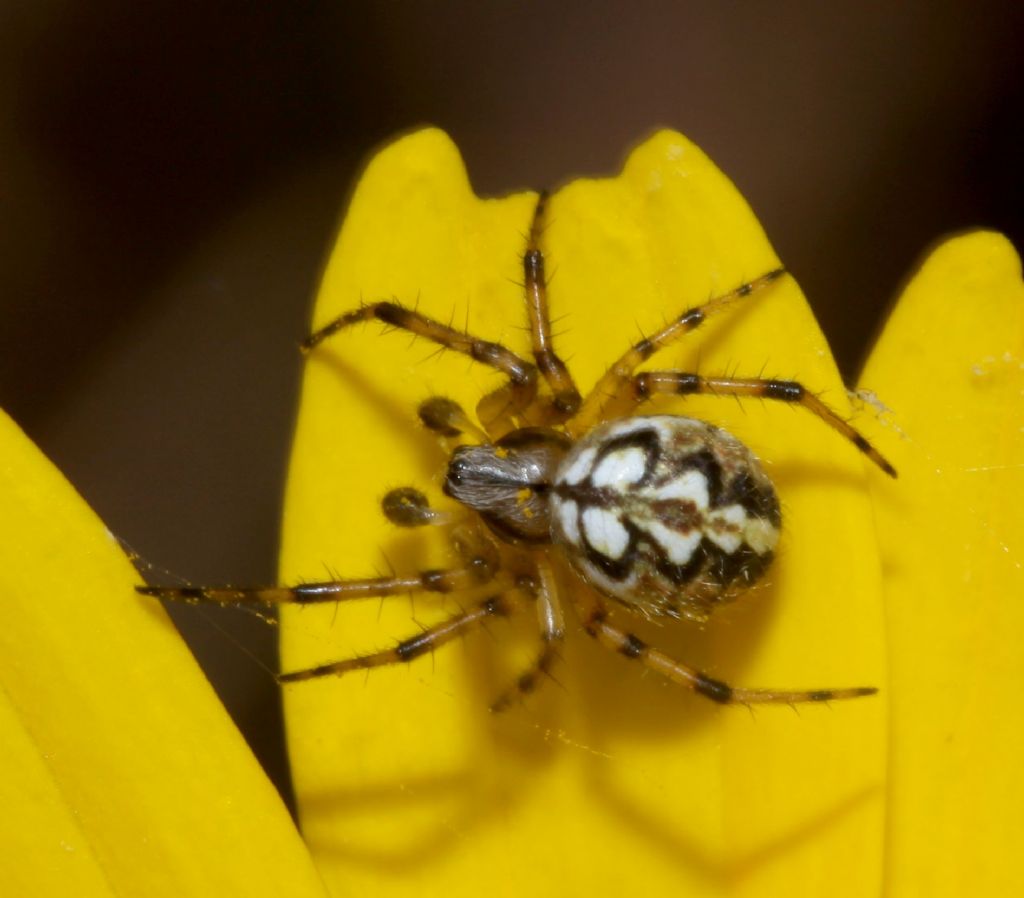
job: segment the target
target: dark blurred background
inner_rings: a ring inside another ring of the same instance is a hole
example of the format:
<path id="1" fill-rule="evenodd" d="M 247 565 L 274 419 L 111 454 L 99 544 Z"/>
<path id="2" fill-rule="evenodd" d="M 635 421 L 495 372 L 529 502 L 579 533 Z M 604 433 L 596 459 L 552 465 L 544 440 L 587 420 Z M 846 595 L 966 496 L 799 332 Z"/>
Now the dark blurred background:
<path id="1" fill-rule="evenodd" d="M 401 3 L 73 0 L 0 1 L 0 402 L 66 473 L 112 529 L 155 565 L 195 582 L 262 582 L 274 579 L 279 506 L 301 366 L 295 345 L 306 327 L 310 300 L 354 175 L 376 143 L 422 122 L 446 127 L 462 149 L 477 191 L 489 194 L 615 171 L 628 148 L 658 125 L 672 125 L 696 140 L 742 189 L 808 296 L 851 380 L 895 290 L 927 247 L 943 233 L 984 224 L 1024 238 L 1024 4 L 1006 0 L 914 0 L 902 3 Z M 182 610 L 175 616 L 268 771 L 288 794 L 276 686 L 250 652 L 273 665 L 273 631 L 252 618 Z"/>

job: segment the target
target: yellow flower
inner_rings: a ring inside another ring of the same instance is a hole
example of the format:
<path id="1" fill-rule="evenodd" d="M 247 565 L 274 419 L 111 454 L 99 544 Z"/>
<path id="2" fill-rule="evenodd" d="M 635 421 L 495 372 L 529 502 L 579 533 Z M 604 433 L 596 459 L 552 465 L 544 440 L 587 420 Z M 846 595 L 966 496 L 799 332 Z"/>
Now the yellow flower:
<path id="1" fill-rule="evenodd" d="M 1012 859 L 1022 836 L 1024 717 L 1018 692 L 1024 677 L 1020 499 L 1024 494 L 1024 295 L 1018 261 L 1001 237 L 979 233 L 941 246 L 912 282 L 868 366 L 863 385 L 895 410 L 891 419 L 863 413 L 857 421 L 901 472 L 894 483 L 866 465 L 853 446 L 801 409 L 710 397 L 658 401 L 653 407 L 707 418 L 735 433 L 763 459 L 783 502 L 786 531 L 768 581 L 702 627 L 635 625 L 644 638 L 736 685 L 791 687 L 879 686 L 879 696 L 826 706 L 719 708 L 603 650 L 573 626 L 554 682 L 503 715 L 490 715 L 487 705 L 536 650 L 533 620 L 502 621 L 413 664 L 286 687 L 288 738 L 304 836 L 330 894 L 389 895 L 673 893 L 683 895 L 1009 895 L 1024 879 Z M 9 423 L 1 431 L 2 594 L 9 610 L 0 637 L 5 853 L 25 894 L 107 894 L 318 894 L 316 875 L 281 807 L 158 611 L 131 594 L 132 571 L 101 526 Z M 584 391 L 626 345 L 679 312 L 779 264 L 743 199 L 699 151 L 675 133 L 662 132 L 636 150 L 617 179 L 574 182 L 553 196 L 545 235 L 558 346 Z M 318 578 L 324 567 L 358 577 L 387 562 L 406 572 L 451 561 L 442 533 L 396 533 L 376 510 L 384 490 L 407 483 L 426 489 L 438 505 L 443 452 L 414 421 L 417 401 L 440 392 L 471 408 L 500 379 L 454 353 L 425 362 L 433 347 L 372 326 L 334 337 L 309 358 L 288 489 L 282 579 Z M 314 313 L 318 325 L 364 298 L 394 297 L 527 354 L 520 260 L 535 195 L 484 201 L 473 196 L 455 147 L 438 131 L 423 131 L 390 145 L 372 161 L 354 195 Z M 786 278 L 721 314 L 646 366 L 798 378 L 843 413 L 850 407 L 824 341 L 793 279 Z M 284 610 L 282 664 L 287 671 L 384 645 L 456 610 L 455 602 L 419 597 Z"/>
<path id="2" fill-rule="evenodd" d="M 77 896 L 162 896 L 184 898 L 230 895 L 263 896 L 324 896 L 317 873 L 283 806 L 163 611 L 134 593 L 139 578 L 115 540 L 77 494 L 9 419 L 0 415 L 0 600 L 3 610 L 0 643 L 0 886 L 4 896 Z"/>
<path id="3" fill-rule="evenodd" d="M 949 240 L 933 252 L 908 285 L 865 369 L 863 383 L 874 388 L 896 412 L 899 439 L 890 440 L 891 456 L 902 476 L 896 485 L 870 478 L 884 582 L 889 663 L 889 783 L 887 795 L 886 872 L 891 895 L 1008 895 L 1021 893 L 1024 871 L 1015 859 L 1024 839 L 1024 778 L 1019 760 L 1024 756 L 1024 513 L 1024 293 L 1019 256 L 1003 236 L 982 232 Z"/>

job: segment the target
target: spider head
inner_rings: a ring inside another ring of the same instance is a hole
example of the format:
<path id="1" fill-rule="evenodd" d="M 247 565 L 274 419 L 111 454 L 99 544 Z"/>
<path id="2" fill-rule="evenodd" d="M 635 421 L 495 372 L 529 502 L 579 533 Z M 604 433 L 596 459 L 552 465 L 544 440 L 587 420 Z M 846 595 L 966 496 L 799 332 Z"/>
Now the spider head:
<path id="1" fill-rule="evenodd" d="M 556 468 L 571 444 L 564 434 L 545 428 L 522 428 L 511 432 L 493 444 L 459 446 L 450 458 L 444 485 L 444 493 L 478 512 L 497 535 L 506 542 L 550 542 L 549 490 Z"/>

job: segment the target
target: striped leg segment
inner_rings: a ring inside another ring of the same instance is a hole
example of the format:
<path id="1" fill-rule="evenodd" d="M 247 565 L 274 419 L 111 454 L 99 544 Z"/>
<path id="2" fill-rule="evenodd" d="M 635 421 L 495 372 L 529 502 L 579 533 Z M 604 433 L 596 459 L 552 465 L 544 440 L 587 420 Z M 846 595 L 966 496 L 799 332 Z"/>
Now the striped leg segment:
<path id="1" fill-rule="evenodd" d="M 635 369 L 655 353 L 700 326 L 707 317 L 739 299 L 745 298 L 764 288 L 784 275 L 785 268 L 776 268 L 753 280 L 710 300 L 702 305 L 687 310 L 655 334 L 638 342 L 613 364 L 585 397 L 578 413 L 567 426 L 571 436 L 577 437 L 589 430 L 604 417 L 605 410 L 611 401 L 627 392 Z"/>
<path id="2" fill-rule="evenodd" d="M 391 596 L 410 593 L 447 593 L 479 587 L 494 582 L 497 571 L 498 560 L 496 551 L 494 557 L 479 556 L 468 558 L 464 567 L 430 570 L 407 576 L 383 577 L 309 583 L 293 586 L 246 587 L 174 587 L 152 586 L 135 587 L 140 594 L 167 600 L 193 604 L 208 603 L 223 605 L 264 604 L 311 604 L 348 601 L 367 598 Z"/>
<path id="3" fill-rule="evenodd" d="M 331 676 L 339 676 L 353 670 L 362 670 L 408 662 L 464 635 L 489 617 L 506 616 L 516 609 L 516 602 L 509 594 L 491 596 L 470 610 L 453 616 L 442 622 L 398 643 L 392 648 L 314 667 L 285 673 L 278 676 L 278 681 L 283 684 Z"/>
<path id="4" fill-rule="evenodd" d="M 546 558 L 541 558 L 537 566 L 538 580 L 534 590 L 537 603 L 538 622 L 542 640 L 541 649 L 533 664 L 519 676 L 514 685 L 501 694 L 491 705 L 491 710 L 495 712 L 506 710 L 516 698 L 533 692 L 541 681 L 542 676 L 549 674 L 557 659 L 565 634 L 564 616 L 558 597 L 554 574 Z"/>
<path id="5" fill-rule="evenodd" d="M 730 396 L 749 396 L 797 404 L 808 410 L 846 438 L 888 475 L 895 478 L 897 473 L 893 466 L 871 445 L 869 441 L 844 419 L 798 382 L 753 378 L 708 377 L 680 372 L 646 372 L 635 376 L 632 381 L 635 398 L 641 400 L 655 394 L 672 394 L 681 395 L 708 394 Z"/>
<path id="6" fill-rule="evenodd" d="M 539 195 L 532 222 L 526 251 L 523 257 L 524 280 L 533 354 L 537 367 L 551 389 L 553 407 L 562 418 L 573 415 L 580 406 L 581 396 L 566 365 L 553 349 L 550 318 L 548 306 L 544 256 L 539 246 L 540 238 L 543 231 L 548 194 L 543 190 Z"/>
<path id="7" fill-rule="evenodd" d="M 301 344 L 304 351 L 309 351 L 337 332 L 356 323 L 376 319 L 388 325 L 425 338 L 443 347 L 466 355 L 505 374 L 509 379 L 509 400 L 516 411 L 525 409 L 537 394 L 537 370 L 534 365 L 524 360 L 500 344 L 479 339 L 396 303 L 384 301 L 369 304 L 341 315 L 308 336 Z"/>
<path id="8" fill-rule="evenodd" d="M 873 687 L 805 690 L 753 689 L 734 687 L 720 680 L 715 679 L 695 668 L 672 658 L 659 650 L 648 645 L 634 635 L 609 624 L 605 608 L 596 605 L 584 620 L 584 630 L 605 647 L 628 658 L 636 660 L 674 682 L 718 703 L 725 704 L 762 704 L 767 703 L 788 704 L 831 701 L 874 695 L 878 690 Z"/>

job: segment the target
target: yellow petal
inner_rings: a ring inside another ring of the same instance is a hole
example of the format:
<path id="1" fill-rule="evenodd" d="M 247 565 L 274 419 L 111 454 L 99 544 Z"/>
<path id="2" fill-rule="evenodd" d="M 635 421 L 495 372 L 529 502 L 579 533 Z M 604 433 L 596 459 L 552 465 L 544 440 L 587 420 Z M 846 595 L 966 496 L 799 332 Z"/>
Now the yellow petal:
<path id="1" fill-rule="evenodd" d="M 901 476 L 897 483 L 873 482 L 878 530 L 882 548 L 891 664 L 891 749 L 888 872 L 892 896 L 1019 895 L 1024 879 L 1018 856 L 1024 840 L 1024 775 L 1020 772 L 1024 750 L 1024 651 L 1024 514 L 1024 290 L 1019 259 L 1003 236 L 982 232 L 950 240 L 932 253 L 903 294 L 865 371 L 862 383 L 894 410 L 888 444 Z"/>
<path id="2" fill-rule="evenodd" d="M 4 895 L 100 896 L 323 895 L 315 870 L 281 803 L 161 609 L 133 592 L 139 579 L 112 536 L 79 497 L 10 420 L 0 414 L 0 595 L 4 609 L 0 641 L 0 842 L 3 846 L 2 878 Z"/>
<path id="3" fill-rule="evenodd" d="M 536 649 L 535 623 L 503 621 L 411 665 L 292 685 L 285 695 L 290 751 L 304 832 L 326 881 L 337 894 L 407 895 L 660 893 L 694 895 L 873 894 L 881 887 L 885 696 L 821 707 L 718 708 L 601 649 L 584 635 L 570 613 L 570 635 L 554 682 L 503 715 L 489 715 L 488 705 Z M 656 402 L 653 408 L 695 414 L 730 428 L 764 459 L 781 495 L 788 527 L 768 583 L 706 626 L 645 626 L 620 611 L 617 619 L 649 640 L 737 685 L 816 688 L 883 684 L 885 678 L 879 574 L 862 462 L 855 449 L 808 413 L 772 404 L 712 399 Z M 553 196 L 545 236 L 558 347 L 583 389 L 590 387 L 616 354 L 669 317 L 773 268 L 779 262 L 745 202 L 702 153 L 678 134 L 663 131 L 637 149 L 616 179 L 574 182 Z M 464 358 L 371 325 L 333 336 L 308 362 L 287 497 L 282 578 L 322 579 L 326 570 L 361 577 L 390 565 L 403 572 L 453 561 L 439 533 L 395 532 L 377 508 L 384 491 L 406 483 L 424 488 L 438 506 L 445 455 L 414 418 L 418 401 L 441 392 L 471 409 L 501 378 Z M 355 193 L 323 282 L 313 321 L 317 326 L 364 301 L 391 297 L 527 354 L 521 261 L 535 197 L 527 193 L 490 201 L 474 197 L 457 151 L 443 133 L 423 130 L 384 149 L 370 164 Z M 685 343 L 656 357 L 648 366 L 748 375 L 797 376 L 842 411 L 846 398 L 827 347 L 795 283 L 787 278 L 710 322 Z M 282 665 L 290 670 L 385 646 L 456 609 L 454 602 L 423 597 L 285 610 Z"/>

